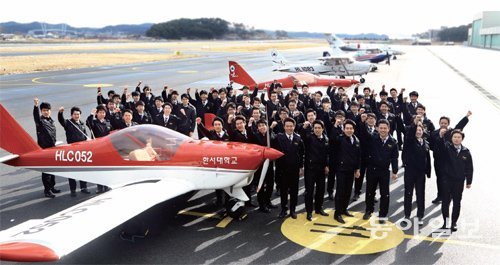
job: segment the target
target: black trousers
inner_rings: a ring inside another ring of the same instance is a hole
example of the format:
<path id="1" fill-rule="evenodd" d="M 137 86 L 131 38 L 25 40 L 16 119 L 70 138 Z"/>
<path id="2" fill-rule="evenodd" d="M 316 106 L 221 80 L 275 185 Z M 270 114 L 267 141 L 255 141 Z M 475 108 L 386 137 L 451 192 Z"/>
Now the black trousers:
<path id="1" fill-rule="evenodd" d="M 443 176 L 441 162 L 436 160 L 434 160 L 434 166 L 436 178 L 437 190 L 437 198 L 442 198 L 442 195 L 444 191 L 443 182 L 444 181 Z"/>
<path id="2" fill-rule="evenodd" d="M 443 184 L 442 202 L 441 209 L 444 221 L 446 222 L 447 218 L 449 218 L 449 206 L 452 199 L 453 201 L 452 216 L 451 220 L 452 224 L 456 224 L 458 220 L 460 214 L 462 195 L 464 188 L 464 181 L 444 181 Z"/>
<path id="3" fill-rule="evenodd" d="M 282 209 L 284 210 L 288 209 L 287 204 L 288 206 L 288 195 L 290 195 L 290 208 L 289 208 L 291 212 L 295 212 L 296 204 L 297 206 L 298 197 L 299 175 L 299 168 L 295 169 L 283 170 L 283 175 L 280 181 L 280 185 L 281 185 L 280 189 L 281 205 Z"/>
<path id="4" fill-rule="evenodd" d="M 425 173 L 421 172 L 414 172 L 410 169 L 405 169 L 404 182 L 405 191 L 404 200 L 404 209 L 405 217 L 410 217 L 412 209 L 413 194 L 414 189 L 416 193 L 417 207 L 417 217 L 423 218 L 425 209 Z"/>
<path id="5" fill-rule="evenodd" d="M 361 194 L 362 187 L 365 176 L 367 169 L 367 163 L 366 159 L 362 158 L 361 160 L 360 171 L 360 177 L 354 179 L 354 194 L 359 195 Z"/>
<path id="6" fill-rule="evenodd" d="M 42 181 L 44 188 L 44 192 L 48 192 L 49 191 L 53 188 L 54 188 L 55 184 L 55 176 L 51 174 L 43 173 L 42 174 Z"/>
<path id="7" fill-rule="evenodd" d="M 350 171 L 336 171 L 337 181 L 337 185 L 335 197 L 335 216 L 342 214 L 346 212 L 349 204 L 354 178 L 354 170 Z"/>
<path id="8" fill-rule="evenodd" d="M 75 191 L 77 187 L 76 182 L 74 179 L 68 179 L 70 188 L 71 191 Z M 80 189 L 86 189 L 87 187 L 87 182 L 83 181 L 79 181 L 80 183 Z"/>
<path id="9" fill-rule="evenodd" d="M 283 174 L 283 169 L 279 166 L 275 163 L 277 162 L 272 162 L 275 166 L 276 170 L 275 171 L 275 176 L 274 180 L 276 185 L 276 190 L 280 190 L 280 182 L 282 178 Z M 271 164 L 270 165 L 271 167 Z"/>
<path id="10" fill-rule="evenodd" d="M 390 171 L 387 169 L 379 169 L 369 166 L 367 170 L 367 179 L 366 204 L 366 213 L 374 213 L 374 203 L 375 193 L 378 185 L 380 192 L 380 204 L 379 217 L 387 217 L 388 212 L 389 208 L 389 201 L 390 197 L 389 193 L 390 175 Z"/>
<path id="11" fill-rule="evenodd" d="M 327 190 L 328 194 L 333 194 L 334 189 L 335 185 L 335 176 L 336 178 L 335 170 L 335 166 L 331 165 L 329 167 L 329 171 L 327 181 Z"/>
<path id="12" fill-rule="evenodd" d="M 398 144 L 398 146 L 400 149 L 403 143 L 403 139 L 402 134 L 404 134 L 405 130 L 404 132 L 405 128 L 401 116 L 396 116 L 395 120 L 396 126 L 396 133 Z"/>
<path id="13" fill-rule="evenodd" d="M 262 208 L 267 206 L 271 204 L 271 198 L 274 186 L 274 171 L 272 166 L 274 165 L 270 164 L 268 169 L 262 186 L 260 190 L 257 194 L 257 198 L 259 206 L 260 207 Z M 258 182 L 262 171 L 262 166 L 260 169 L 256 171 L 254 178 L 257 181 L 256 186 L 258 186 Z"/>
<path id="14" fill-rule="evenodd" d="M 311 214 L 313 210 L 313 197 L 314 199 L 314 207 L 315 211 L 322 210 L 323 206 L 325 189 L 325 176 L 324 167 L 318 166 L 311 166 L 306 169 L 304 178 L 305 182 L 305 199 L 306 211 Z"/>

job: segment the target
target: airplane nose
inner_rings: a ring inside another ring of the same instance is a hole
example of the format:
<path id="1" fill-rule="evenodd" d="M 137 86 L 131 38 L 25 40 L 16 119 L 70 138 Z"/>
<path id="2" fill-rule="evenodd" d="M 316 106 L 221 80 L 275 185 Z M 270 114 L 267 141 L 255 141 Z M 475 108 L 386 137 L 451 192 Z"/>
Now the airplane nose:
<path id="1" fill-rule="evenodd" d="M 275 149 L 266 147 L 264 150 L 263 155 L 265 159 L 275 160 L 279 158 L 284 155 L 283 153 Z"/>

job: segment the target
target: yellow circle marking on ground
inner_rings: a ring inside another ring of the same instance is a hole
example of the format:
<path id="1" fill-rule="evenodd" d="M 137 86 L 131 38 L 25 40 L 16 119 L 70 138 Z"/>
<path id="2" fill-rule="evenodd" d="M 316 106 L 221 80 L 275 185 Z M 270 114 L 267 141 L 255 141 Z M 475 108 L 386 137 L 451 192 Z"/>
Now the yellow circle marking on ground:
<path id="1" fill-rule="evenodd" d="M 297 219 L 287 218 L 283 223 L 281 227 L 282 233 L 290 240 L 307 248 L 327 253 L 349 255 L 371 254 L 385 251 L 393 248 L 399 245 L 404 239 L 405 233 L 394 224 L 389 222 L 380 226 L 373 216 L 371 221 L 362 219 L 363 213 L 351 212 L 355 217 L 343 217 L 346 222 L 345 224 L 340 224 L 332 218 L 333 211 L 330 211 L 330 216 L 322 216 L 317 214 L 313 214 L 313 218 L 311 222 L 306 220 L 306 213 L 298 214 Z"/>
<path id="2" fill-rule="evenodd" d="M 87 84 L 82 86 L 87 87 L 94 88 L 101 87 L 110 87 L 114 85 L 112 84 Z"/>
<path id="3" fill-rule="evenodd" d="M 199 71 L 193 70 L 179 70 L 181 71 L 177 71 L 177 73 L 186 74 L 198 73 L 197 72 Z"/>

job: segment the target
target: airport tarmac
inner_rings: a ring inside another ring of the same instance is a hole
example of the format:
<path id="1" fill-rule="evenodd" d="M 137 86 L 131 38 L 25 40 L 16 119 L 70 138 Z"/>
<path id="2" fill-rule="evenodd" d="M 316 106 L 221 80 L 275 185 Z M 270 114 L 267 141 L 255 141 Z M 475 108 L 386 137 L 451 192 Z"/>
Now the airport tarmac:
<path id="1" fill-rule="evenodd" d="M 453 127 L 470 109 L 473 113 L 465 130 L 464 144 L 472 151 L 475 172 L 472 188 L 463 192 L 460 230 L 446 239 L 436 239 L 431 236 L 442 223 L 440 207 L 430 203 L 436 194 L 435 176 L 427 180 L 425 225 L 418 231 L 400 229 L 390 226 L 396 232 L 387 239 L 378 240 L 366 230 L 372 226 L 356 218 L 348 219 L 348 225 L 339 228 L 332 218 L 325 219 L 315 216 L 312 222 L 307 222 L 303 213 L 296 221 L 289 219 L 277 219 L 278 209 L 267 215 L 251 208 L 247 219 L 239 222 L 220 218 L 213 213 L 217 210 L 212 204 L 213 196 L 211 192 L 201 192 L 184 204 L 178 200 L 160 205 L 147 214 L 148 218 L 155 221 L 149 237 L 134 242 L 124 241 L 119 238 L 120 228 L 114 229 L 61 259 L 59 263 L 79 263 L 98 264 L 121 263 L 220 264 L 272 263 L 315 264 L 343 263 L 352 264 L 447 264 L 496 263 L 500 256 L 500 222 L 497 215 L 500 210 L 500 200 L 497 196 L 500 182 L 496 174 L 496 152 L 500 147 L 495 137 L 500 128 L 497 117 L 500 113 L 499 95 L 496 77 L 500 56 L 500 52 L 459 46 L 425 47 L 402 46 L 406 54 L 391 61 L 391 65 L 379 64 L 379 70 L 366 76 L 366 85 L 379 91 L 381 86 L 403 88 L 408 92 L 415 90 L 420 94 L 419 101 L 426 105 L 428 116 L 437 127 L 439 116 L 450 116 Z M 0 77 L 0 101 L 34 138 L 35 130 L 32 116 L 33 96 L 52 103 L 54 119 L 59 106 L 81 106 L 85 118 L 96 103 L 96 90 L 94 84 L 108 84 L 119 93 L 126 85 L 131 91 L 140 80 L 152 87 L 155 94 L 159 94 L 164 84 L 182 91 L 189 87 L 203 89 L 223 87 L 228 83 L 227 60 L 237 60 L 257 81 L 273 79 L 287 74 L 272 72 L 269 52 L 236 53 L 202 53 L 203 57 L 172 61 L 4 76 Z M 91 196 L 80 194 L 75 198 L 70 198 L 67 180 L 57 177 L 57 187 L 64 191 L 55 199 L 44 199 L 39 173 L 0 165 L 0 229 L 3 230 L 31 219 L 43 218 L 83 201 Z M 403 217 L 403 170 L 399 172 L 400 178 L 391 184 L 390 222 L 395 223 Z M 300 49 L 282 52 L 290 61 L 315 58 L 321 55 L 323 48 Z M 350 205 L 350 211 L 362 213 L 364 209 L 364 193 L 362 199 Z M 57 124 L 58 140 L 65 140 L 64 130 Z M 304 212 L 303 196 L 299 196 L 299 214 Z M 173 212 L 183 209 L 179 214 L 172 217 L 158 212 Z M 326 210 L 333 210 L 333 201 L 325 201 Z M 75 229 L 75 234 L 92 228 L 83 226 Z M 273 195 L 273 203 L 278 204 L 280 199 Z M 382 251 L 365 254 L 363 250 Z M 300 194 L 305 190 L 301 182 Z M 306 241 L 312 234 L 314 241 Z M 103 87 L 104 92 L 111 88 Z"/>

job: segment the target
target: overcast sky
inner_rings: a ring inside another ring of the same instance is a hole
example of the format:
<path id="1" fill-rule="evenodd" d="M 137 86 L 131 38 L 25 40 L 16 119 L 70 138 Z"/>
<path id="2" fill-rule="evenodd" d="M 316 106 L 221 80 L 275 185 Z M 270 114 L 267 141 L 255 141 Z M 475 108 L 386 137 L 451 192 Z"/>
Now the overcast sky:
<path id="1" fill-rule="evenodd" d="M 52 23 L 64 23 L 78 27 L 102 27 L 108 25 L 124 24 L 157 23 L 179 18 L 219 17 L 228 21 L 242 23 L 260 29 L 295 31 L 351 33 L 384 33 L 392 37 L 408 36 L 442 26 L 456 26 L 472 22 L 473 17 L 477 12 L 500 10 L 500 0 L 470 0 L 460 1 L 438 0 L 345 0 L 341 1 L 315 0 L 298 1 L 264 0 L 176 0 L 172 1 L 150 0 L 121 1 L 113 0 L 4 0 L 1 5 L 2 9 L 0 22 L 14 21 L 23 23 L 37 21 Z"/>

